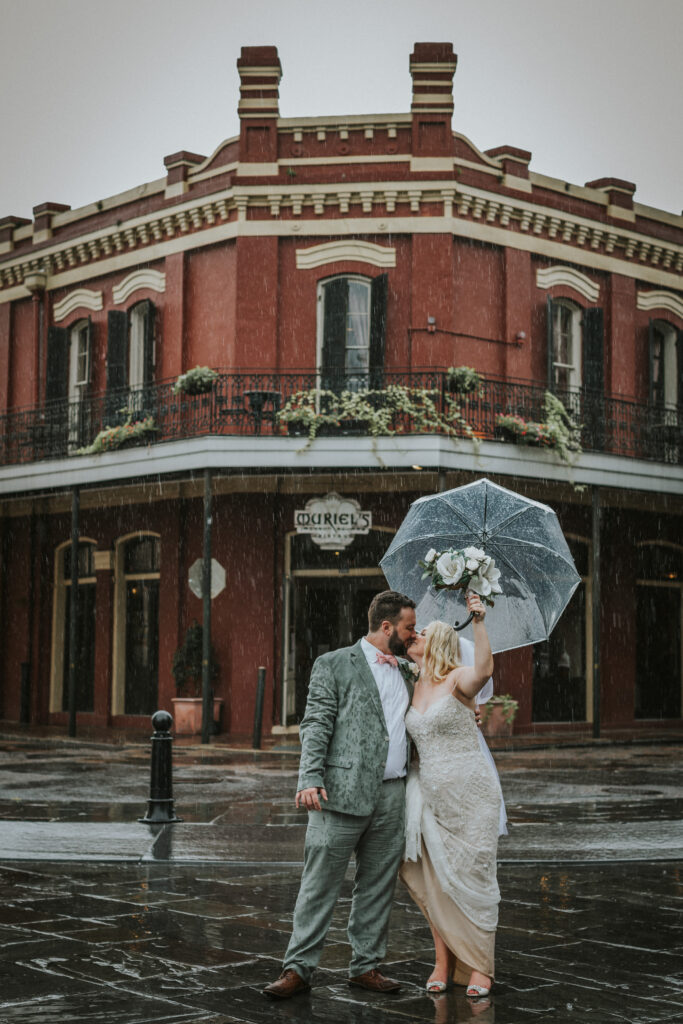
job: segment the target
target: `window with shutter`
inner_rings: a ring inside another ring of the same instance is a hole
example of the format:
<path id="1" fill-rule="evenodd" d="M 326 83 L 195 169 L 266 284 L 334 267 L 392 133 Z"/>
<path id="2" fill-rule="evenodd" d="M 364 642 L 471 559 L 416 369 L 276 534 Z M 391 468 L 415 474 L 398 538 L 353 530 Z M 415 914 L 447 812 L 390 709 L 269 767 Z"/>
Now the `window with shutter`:
<path id="1" fill-rule="evenodd" d="M 386 274 L 372 280 L 358 276 L 343 276 L 322 282 L 319 288 L 319 301 L 322 312 L 319 318 L 321 383 L 323 388 L 334 389 L 344 388 L 353 390 L 381 386 L 384 370 L 387 281 Z"/>

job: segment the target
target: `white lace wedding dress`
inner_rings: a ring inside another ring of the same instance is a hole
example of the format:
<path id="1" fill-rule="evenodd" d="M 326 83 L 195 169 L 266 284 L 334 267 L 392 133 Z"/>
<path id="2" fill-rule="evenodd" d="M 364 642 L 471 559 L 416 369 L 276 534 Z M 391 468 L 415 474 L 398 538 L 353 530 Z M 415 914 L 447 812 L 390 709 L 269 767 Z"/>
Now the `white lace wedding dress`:
<path id="1" fill-rule="evenodd" d="M 454 981 L 466 984 L 473 968 L 493 978 L 495 937 L 500 896 L 496 876 L 496 857 L 500 814 L 501 792 L 495 769 L 481 750 L 474 713 L 451 693 L 432 704 L 423 715 L 411 706 L 406 716 L 406 726 L 419 752 L 419 767 L 411 767 L 406 790 L 406 857 L 399 874 L 418 905 L 457 959 Z"/>

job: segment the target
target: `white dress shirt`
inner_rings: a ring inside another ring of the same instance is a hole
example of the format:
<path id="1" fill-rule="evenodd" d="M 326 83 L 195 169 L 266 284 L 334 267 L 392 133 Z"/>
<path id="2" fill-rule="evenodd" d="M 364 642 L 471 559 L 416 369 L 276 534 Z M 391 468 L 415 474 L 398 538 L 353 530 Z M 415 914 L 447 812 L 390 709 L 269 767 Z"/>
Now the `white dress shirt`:
<path id="1" fill-rule="evenodd" d="M 380 664 L 377 660 L 378 649 L 362 637 L 361 646 L 378 689 L 389 737 L 389 745 L 383 780 L 405 777 L 406 773 L 407 740 L 404 719 L 409 703 L 408 690 L 399 669 L 387 663 Z"/>

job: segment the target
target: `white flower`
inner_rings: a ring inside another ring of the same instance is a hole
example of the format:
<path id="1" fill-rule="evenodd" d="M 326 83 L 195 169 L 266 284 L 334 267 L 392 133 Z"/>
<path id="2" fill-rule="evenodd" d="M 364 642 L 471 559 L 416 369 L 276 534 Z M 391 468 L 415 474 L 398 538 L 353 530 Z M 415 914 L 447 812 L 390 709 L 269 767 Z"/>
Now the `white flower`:
<path id="1" fill-rule="evenodd" d="M 466 567 L 471 572 L 476 572 L 481 561 L 486 557 L 484 551 L 473 546 L 469 546 L 463 551 L 466 561 Z"/>
<path id="2" fill-rule="evenodd" d="M 488 579 L 476 573 L 470 580 L 468 584 L 468 589 L 483 597 L 488 596 L 492 591 L 492 587 Z"/>
<path id="3" fill-rule="evenodd" d="M 472 578 L 468 586 L 472 590 L 482 596 L 487 596 L 491 594 L 502 594 L 502 588 L 498 582 L 502 573 L 495 567 L 495 563 L 493 558 L 489 556 L 484 556 L 475 575 Z"/>
<path id="4" fill-rule="evenodd" d="M 437 551 L 433 548 L 431 548 L 425 557 L 424 561 L 427 563 L 432 563 L 437 555 Z"/>
<path id="5" fill-rule="evenodd" d="M 465 567 L 465 560 L 462 553 L 454 551 L 446 551 L 441 555 L 436 564 L 436 569 L 443 581 L 447 585 L 455 585 L 460 581 Z"/>

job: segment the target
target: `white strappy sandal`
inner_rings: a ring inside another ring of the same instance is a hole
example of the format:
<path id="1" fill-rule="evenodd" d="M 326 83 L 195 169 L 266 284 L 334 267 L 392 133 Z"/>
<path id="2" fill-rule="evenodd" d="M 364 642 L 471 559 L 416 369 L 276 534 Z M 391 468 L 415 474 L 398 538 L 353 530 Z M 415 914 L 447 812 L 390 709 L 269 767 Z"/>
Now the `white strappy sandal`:
<path id="1" fill-rule="evenodd" d="M 467 987 L 466 994 L 468 998 L 482 998 L 488 996 L 490 992 L 490 988 L 472 984 Z"/>
<path id="2" fill-rule="evenodd" d="M 426 992 L 434 994 L 439 994 L 445 992 L 447 988 L 447 982 L 436 980 L 431 980 L 426 983 Z"/>

